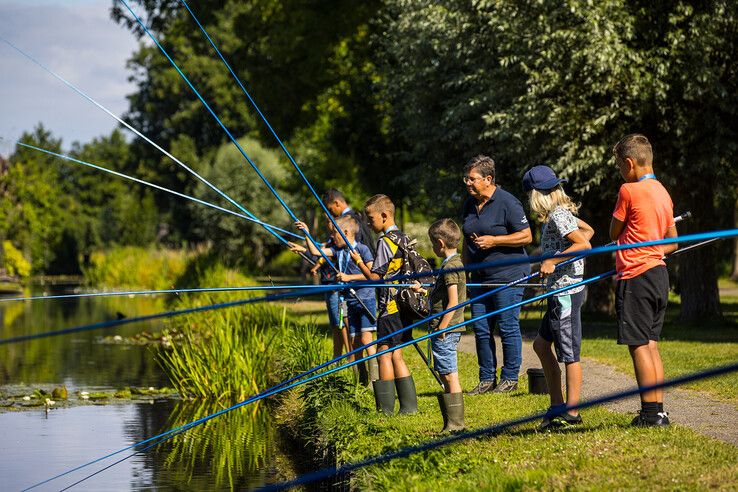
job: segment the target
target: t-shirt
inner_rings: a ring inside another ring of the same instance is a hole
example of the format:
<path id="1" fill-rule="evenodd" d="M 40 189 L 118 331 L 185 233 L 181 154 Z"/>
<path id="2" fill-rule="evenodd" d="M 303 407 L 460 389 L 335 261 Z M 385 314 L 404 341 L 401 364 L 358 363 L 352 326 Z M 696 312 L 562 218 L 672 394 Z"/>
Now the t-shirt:
<path id="1" fill-rule="evenodd" d="M 393 242 L 382 234 L 377 241 L 376 255 L 374 263 L 371 271 L 383 278 L 387 282 L 391 282 L 392 278 L 400 275 L 404 259 L 398 245 Z M 377 288 L 378 308 L 379 317 L 399 312 L 396 299 L 398 293 L 397 289 L 391 288 Z M 391 230 L 397 230 L 397 226 L 392 226 L 387 232 Z"/>
<path id="2" fill-rule="evenodd" d="M 673 204 L 669 194 L 662 184 L 655 179 L 646 179 L 636 182 L 624 183 L 620 188 L 616 205 L 612 216 L 626 224 L 617 240 L 617 245 L 664 239 L 668 228 L 675 225 L 673 214 Z M 658 265 L 665 265 L 663 258 L 663 249 L 659 246 L 650 246 L 616 251 L 616 270 L 620 279 L 632 278 Z"/>
<path id="3" fill-rule="evenodd" d="M 430 295 L 431 309 L 432 314 L 440 313 L 445 310 L 448 304 L 448 287 L 452 285 L 457 285 L 458 293 L 458 302 L 463 303 L 466 299 L 466 282 L 464 270 L 455 272 L 439 275 Z M 447 260 L 442 266 L 442 270 L 463 268 L 463 264 L 459 255 L 455 255 Z M 460 308 L 454 312 L 449 326 L 455 325 L 464 321 L 464 308 Z M 443 316 L 440 316 L 429 321 L 429 327 L 431 331 L 436 331 Z M 464 332 L 466 328 L 462 326 L 449 331 L 450 332 Z"/>
<path id="4" fill-rule="evenodd" d="M 543 228 L 541 239 L 542 254 L 553 254 L 560 253 L 569 248 L 573 244 L 565 237 L 572 232 L 578 230 L 577 219 L 570 211 L 563 207 L 558 206 L 549 214 L 548 219 Z M 584 272 L 584 258 L 563 266 L 558 266 L 546 280 L 546 286 L 549 291 L 554 290 L 577 283 L 582 281 Z M 562 293 L 564 295 L 574 294 L 583 290 L 585 286 L 580 286 Z"/>
<path id="5" fill-rule="evenodd" d="M 331 246 L 336 262 L 335 264 L 340 272 L 353 275 L 357 274 L 364 275 L 359 266 L 351 257 L 349 249 L 346 247 L 338 249 Z M 355 240 L 352 246 L 360 255 L 364 263 L 372 262 L 374 258 L 368 246 Z M 356 294 L 361 300 L 374 298 L 374 289 L 370 287 L 361 288 L 355 289 Z M 340 292 L 350 303 L 353 298 L 348 289 Z"/>
<path id="6" fill-rule="evenodd" d="M 462 213 L 463 221 L 462 227 L 465 238 L 465 256 L 473 263 L 477 263 L 528 258 L 524 247 L 513 247 L 501 246 L 490 248 L 485 250 L 477 247 L 471 237 L 474 233 L 478 236 L 490 235 L 494 236 L 507 235 L 529 228 L 529 224 L 520 201 L 511 194 L 497 186 L 493 194 L 483 207 L 481 211 L 477 212 L 477 200 L 470 197 L 464 204 Z M 530 273 L 530 265 L 526 263 L 497 267 L 491 267 L 472 272 L 472 278 L 484 282 L 500 282 L 507 283 L 522 278 Z"/>

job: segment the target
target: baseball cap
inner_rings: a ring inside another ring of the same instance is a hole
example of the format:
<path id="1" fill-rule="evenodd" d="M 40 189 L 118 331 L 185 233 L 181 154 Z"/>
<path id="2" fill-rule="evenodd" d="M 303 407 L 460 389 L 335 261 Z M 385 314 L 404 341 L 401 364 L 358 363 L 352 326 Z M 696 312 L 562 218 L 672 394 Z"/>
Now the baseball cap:
<path id="1" fill-rule="evenodd" d="M 558 184 L 569 181 L 564 178 L 558 178 L 553 170 L 549 166 L 543 165 L 537 165 L 528 170 L 523 177 L 522 183 L 524 191 L 528 192 L 534 189 L 539 190 L 549 190 L 555 188 Z"/>

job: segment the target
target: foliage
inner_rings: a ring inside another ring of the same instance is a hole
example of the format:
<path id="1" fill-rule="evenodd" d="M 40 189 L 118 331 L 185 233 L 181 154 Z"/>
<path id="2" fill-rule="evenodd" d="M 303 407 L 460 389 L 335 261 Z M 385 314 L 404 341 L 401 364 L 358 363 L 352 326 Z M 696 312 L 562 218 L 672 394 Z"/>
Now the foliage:
<path id="1" fill-rule="evenodd" d="M 14 247 L 11 241 L 5 240 L 2 244 L 3 249 L 4 267 L 8 275 L 23 278 L 27 278 L 31 272 L 31 266 L 18 249 Z"/>
<path id="2" fill-rule="evenodd" d="M 128 246 L 113 248 L 105 252 L 98 251 L 91 254 L 90 266 L 84 269 L 85 278 L 90 285 L 119 288 L 123 287 L 149 289 L 167 289 L 172 287 L 180 276 L 184 273 L 192 254 L 182 251 L 168 250 Z"/>

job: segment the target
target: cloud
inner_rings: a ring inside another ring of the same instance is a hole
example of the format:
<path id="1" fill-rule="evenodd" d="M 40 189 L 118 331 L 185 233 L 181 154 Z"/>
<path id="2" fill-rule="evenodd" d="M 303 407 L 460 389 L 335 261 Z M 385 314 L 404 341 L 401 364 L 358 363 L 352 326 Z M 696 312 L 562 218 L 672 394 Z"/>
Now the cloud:
<path id="1" fill-rule="evenodd" d="M 138 40 L 129 32 L 112 21 L 109 16 L 111 0 L 42 1 L 0 0 L 0 34 L 108 107 L 114 113 L 120 115 L 127 109 L 126 96 L 135 90 L 135 86 L 128 82 L 129 74 L 125 66 L 127 60 L 138 47 Z M 0 60 L 3 74 L 0 78 L 0 142 L 0 154 L 8 155 L 23 131 L 31 130 L 40 121 L 57 136 L 63 138 L 65 148 L 74 140 L 85 142 L 96 136 L 109 133 L 117 124 L 114 120 L 53 77 L 0 41 Z"/>

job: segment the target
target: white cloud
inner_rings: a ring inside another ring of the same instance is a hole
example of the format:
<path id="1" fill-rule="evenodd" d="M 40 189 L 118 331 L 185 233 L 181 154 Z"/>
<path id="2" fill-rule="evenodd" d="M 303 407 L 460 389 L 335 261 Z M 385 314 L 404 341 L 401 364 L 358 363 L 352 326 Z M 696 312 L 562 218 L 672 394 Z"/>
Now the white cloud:
<path id="1" fill-rule="evenodd" d="M 127 108 L 126 96 L 136 88 L 128 82 L 129 73 L 124 64 L 138 46 L 138 41 L 133 34 L 113 22 L 109 15 L 111 0 L 42 1 L 0 0 L 0 34 L 108 107 L 115 114 L 122 114 Z M 40 121 L 57 136 L 63 138 L 65 147 L 76 140 L 85 142 L 96 136 L 109 133 L 117 124 L 114 120 L 53 77 L 0 41 L 0 61 L 2 68 L 0 79 L 0 143 L 0 154 L 7 155 L 22 132 L 31 129 Z"/>

